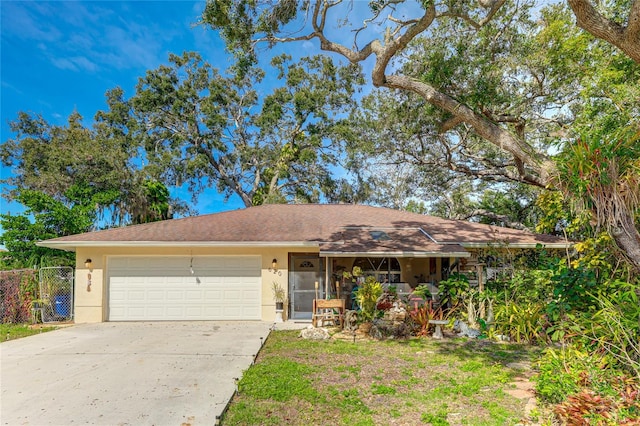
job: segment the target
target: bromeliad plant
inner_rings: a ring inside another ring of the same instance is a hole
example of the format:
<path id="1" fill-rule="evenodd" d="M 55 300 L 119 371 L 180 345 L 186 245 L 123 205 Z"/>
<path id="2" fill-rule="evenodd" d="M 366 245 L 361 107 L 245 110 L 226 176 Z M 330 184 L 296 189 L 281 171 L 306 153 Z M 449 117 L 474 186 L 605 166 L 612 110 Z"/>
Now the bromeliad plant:
<path id="1" fill-rule="evenodd" d="M 432 301 L 430 301 L 409 311 L 409 317 L 414 326 L 414 335 L 422 337 L 429 335 L 429 329 L 432 320 L 446 320 L 447 316 L 441 307 L 434 309 Z"/>
<path id="2" fill-rule="evenodd" d="M 424 337 L 428 335 L 429 324 L 431 319 L 430 312 L 430 308 L 428 304 L 423 304 L 425 305 L 420 306 L 413 310 L 409 311 L 410 318 L 414 325 L 414 334 L 420 337 Z"/>

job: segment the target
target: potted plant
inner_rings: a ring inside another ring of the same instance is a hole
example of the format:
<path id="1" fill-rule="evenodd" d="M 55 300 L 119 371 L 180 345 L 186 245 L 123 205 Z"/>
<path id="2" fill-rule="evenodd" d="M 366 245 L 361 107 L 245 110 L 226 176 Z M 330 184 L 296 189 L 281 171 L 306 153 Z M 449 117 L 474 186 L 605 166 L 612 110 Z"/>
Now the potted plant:
<path id="1" fill-rule="evenodd" d="M 285 298 L 286 298 L 284 289 L 277 281 L 273 281 L 272 286 L 273 299 L 274 299 L 276 307 L 276 317 L 275 322 L 283 322 L 282 314 L 284 307 Z"/>

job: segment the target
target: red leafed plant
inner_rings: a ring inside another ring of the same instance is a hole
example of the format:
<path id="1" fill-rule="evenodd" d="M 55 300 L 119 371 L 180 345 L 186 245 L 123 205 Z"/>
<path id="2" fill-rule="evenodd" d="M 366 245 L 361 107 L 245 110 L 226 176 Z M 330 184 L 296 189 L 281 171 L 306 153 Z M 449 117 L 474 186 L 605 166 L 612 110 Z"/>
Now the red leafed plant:
<path id="1" fill-rule="evenodd" d="M 431 318 L 430 315 L 431 307 L 427 304 L 420 306 L 413 310 L 409 311 L 410 317 L 413 322 L 418 330 L 415 334 L 418 336 L 427 336 L 428 334 L 429 323 Z"/>
<path id="2" fill-rule="evenodd" d="M 569 397 L 562 403 L 557 405 L 554 409 L 555 414 L 568 426 L 577 426 L 601 424 L 613 424 L 631 426 L 640 426 L 640 384 L 634 379 L 620 377 L 616 381 L 613 386 L 617 392 L 617 397 L 604 397 L 591 390 L 585 389 L 578 393 Z M 628 413 L 620 418 L 619 415 L 622 411 Z"/>

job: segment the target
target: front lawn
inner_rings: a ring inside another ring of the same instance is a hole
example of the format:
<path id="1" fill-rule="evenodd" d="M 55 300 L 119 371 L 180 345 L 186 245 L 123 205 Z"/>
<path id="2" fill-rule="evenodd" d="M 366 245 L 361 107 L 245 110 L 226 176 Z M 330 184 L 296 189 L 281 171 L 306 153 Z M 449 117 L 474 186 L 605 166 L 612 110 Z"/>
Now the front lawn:
<path id="1" fill-rule="evenodd" d="M 12 324 L 8 323 L 6 324 L 0 324 L 0 342 L 16 339 L 57 329 L 57 327 L 53 326 L 43 326 L 33 327 L 26 324 Z"/>
<path id="2" fill-rule="evenodd" d="M 444 425 L 502 425 L 517 424 L 523 420 L 526 401 L 512 397 L 504 391 L 513 388 L 513 380 L 523 372 L 513 365 L 527 363 L 539 353 L 537 348 L 519 345 L 497 344 L 479 340 L 447 339 L 440 341 L 429 339 L 414 339 L 406 341 L 314 341 L 300 339 L 298 331 L 276 331 L 271 333 L 255 365 L 246 371 L 238 386 L 239 392 L 233 400 L 223 420 L 224 425 L 302 425 L 323 424 L 346 425 L 412 425 L 421 424 Z"/>

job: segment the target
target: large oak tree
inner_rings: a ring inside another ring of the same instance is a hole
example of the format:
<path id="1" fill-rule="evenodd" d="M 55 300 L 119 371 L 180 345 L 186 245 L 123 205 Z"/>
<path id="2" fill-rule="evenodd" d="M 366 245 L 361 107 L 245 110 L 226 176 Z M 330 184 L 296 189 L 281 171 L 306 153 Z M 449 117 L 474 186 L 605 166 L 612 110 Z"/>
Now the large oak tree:
<path id="1" fill-rule="evenodd" d="M 227 196 L 237 195 L 246 206 L 278 202 L 317 202 L 322 195 L 330 195 L 335 185 L 331 168 L 337 164 L 340 152 L 332 136 L 341 132 L 342 122 L 355 106 L 353 96 L 362 78 L 357 66 L 336 67 L 328 57 L 305 58 L 293 65 L 286 56 L 275 57 L 272 63 L 282 84 L 272 88 L 262 82 L 264 74 L 258 67 L 238 65 L 225 75 L 192 51 L 181 55 L 171 55 L 169 64 L 149 71 L 140 81 L 132 101 L 145 143 L 146 152 L 155 174 L 172 186 L 187 183 L 195 194 L 211 184 Z"/>
<path id="2" fill-rule="evenodd" d="M 573 36 L 574 30 L 556 16 L 563 12 L 553 5 L 543 19 L 543 29 L 537 28 L 529 10 L 535 5 L 531 2 L 487 1 L 440 2 L 374 1 L 369 2 L 288 0 L 277 2 L 237 1 L 209 1 L 203 15 L 204 22 L 221 31 L 229 46 L 245 61 L 255 60 L 255 42 L 262 41 L 269 43 L 317 41 L 321 50 L 342 56 L 352 63 L 367 63 L 371 70 L 371 81 L 375 87 L 393 89 L 388 96 L 404 96 L 409 99 L 404 108 L 419 118 L 418 131 L 428 128 L 443 141 L 440 158 L 431 155 L 431 161 L 446 162 L 447 167 L 486 178 L 503 179 L 544 188 L 556 183 L 557 167 L 552 155 L 575 140 L 582 130 L 589 131 L 588 118 L 593 117 L 591 125 L 614 126 L 637 126 L 637 91 L 628 90 L 628 97 L 610 94 L 619 87 L 603 83 L 605 79 L 588 73 L 581 81 L 584 66 L 592 59 L 590 50 L 616 64 L 607 78 L 638 80 L 637 64 L 583 35 Z M 636 267 L 640 269 L 640 234 L 635 224 L 636 205 L 617 204 L 615 216 L 604 216 L 604 227 L 617 230 L 613 235 L 618 245 Z M 579 44 L 576 55 L 548 32 L 560 32 L 563 27 L 571 33 L 569 39 Z M 635 20 L 637 6 L 636 1 L 619 3 L 619 9 Z M 437 137 L 423 138 L 428 151 L 438 143 Z M 632 30 L 636 25 L 631 21 L 626 27 Z"/>

